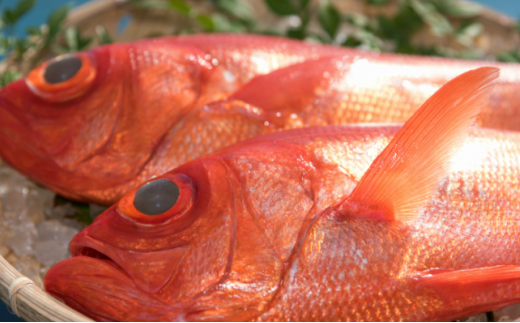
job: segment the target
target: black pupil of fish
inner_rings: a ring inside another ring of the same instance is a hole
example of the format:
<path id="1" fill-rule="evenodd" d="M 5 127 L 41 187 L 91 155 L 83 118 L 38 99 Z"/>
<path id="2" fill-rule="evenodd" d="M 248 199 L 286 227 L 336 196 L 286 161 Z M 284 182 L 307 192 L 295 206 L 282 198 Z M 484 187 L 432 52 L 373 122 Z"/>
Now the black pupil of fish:
<path id="1" fill-rule="evenodd" d="M 50 84 L 54 84 L 63 82 L 68 80 L 74 76 L 78 72 L 82 66 L 82 61 L 77 57 L 72 55 L 59 59 L 57 59 L 48 64 L 45 70 L 44 77 L 45 81 Z"/>
<path id="2" fill-rule="evenodd" d="M 161 179 L 159 180 L 153 181 L 146 184 L 139 188 L 136 193 L 134 199 L 134 207 L 140 212 L 147 215 L 157 215 L 165 212 L 175 205 L 179 197 L 179 187 L 171 181 Z"/>

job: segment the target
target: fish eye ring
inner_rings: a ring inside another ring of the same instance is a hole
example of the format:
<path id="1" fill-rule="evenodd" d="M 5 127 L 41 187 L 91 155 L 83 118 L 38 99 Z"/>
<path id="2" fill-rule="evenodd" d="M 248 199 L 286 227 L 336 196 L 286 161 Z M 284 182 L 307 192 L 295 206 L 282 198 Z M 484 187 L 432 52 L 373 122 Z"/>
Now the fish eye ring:
<path id="1" fill-rule="evenodd" d="M 117 207 L 117 213 L 126 220 L 138 225 L 145 227 L 160 225 L 164 225 L 181 218 L 190 210 L 196 195 L 196 189 L 194 184 L 190 178 L 183 174 L 165 174 L 160 178 L 156 178 L 134 189 L 121 199 Z"/>
<path id="2" fill-rule="evenodd" d="M 85 93 L 92 85 L 97 72 L 95 58 L 88 53 L 73 53 L 59 56 L 55 58 L 45 62 L 38 67 L 32 70 L 25 79 L 26 84 L 33 93 L 46 101 L 54 103 L 69 101 L 78 97 Z"/>

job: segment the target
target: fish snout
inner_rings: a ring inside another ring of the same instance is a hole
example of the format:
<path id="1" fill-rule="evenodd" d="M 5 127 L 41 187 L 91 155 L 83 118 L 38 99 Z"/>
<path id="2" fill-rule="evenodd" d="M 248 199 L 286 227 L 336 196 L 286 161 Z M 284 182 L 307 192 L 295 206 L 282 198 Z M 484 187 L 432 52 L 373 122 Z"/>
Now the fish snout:
<path id="1" fill-rule="evenodd" d="M 106 262 L 111 262 L 118 267 L 134 282 L 136 287 L 144 292 L 152 294 L 156 293 L 164 287 L 171 279 L 175 271 L 180 260 L 186 252 L 187 248 L 182 246 L 163 250 L 155 250 L 147 252 L 123 249 L 112 246 L 102 241 L 92 238 L 84 231 L 79 234 L 71 241 L 70 246 L 71 253 L 73 257 L 83 256 L 102 260 Z"/>

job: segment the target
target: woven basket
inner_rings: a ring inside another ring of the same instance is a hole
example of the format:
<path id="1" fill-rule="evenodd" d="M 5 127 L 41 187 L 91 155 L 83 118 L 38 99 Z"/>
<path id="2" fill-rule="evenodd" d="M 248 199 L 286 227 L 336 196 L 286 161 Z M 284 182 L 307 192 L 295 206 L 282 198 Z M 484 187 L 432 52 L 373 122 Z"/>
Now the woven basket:
<path id="1" fill-rule="evenodd" d="M 66 26 L 76 26 L 87 35 L 93 35 L 96 26 L 101 25 L 108 31 L 115 41 L 126 41 L 138 39 L 157 33 L 170 34 L 177 30 L 192 26 L 193 22 L 184 16 L 179 14 L 155 11 L 146 13 L 133 10 L 126 5 L 124 0 L 96 0 L 79 7 L 71 12 L 66 22 Z M 26 285 L 20 280 L 23 276 L 0 255 L 0 299 L 10 306 L 14 298 L 16 305 L 12 307 L 14 312 L 26 321 L 92 321 L 89 318 L 77 312 L 49 295 L 36 285 L 32 284 Z M 511 18 L 490 10 L 485 10 L 478 19 L 484 26 L 485 30 L 478 40 L 478 44 L 486 53 L 493 54 L 499 51 L 513 49 L 514 44 L 520 43 L 517 33 L 513 32 L 515 23 Z M 389 12 L 395 9 L 395 4 L 376 9 L 366 6 L 363 0 L 349 1 L 334 0 L 341 12 L 363 12 L 373 17 L 383 11 Z M 272 15 L 259 0 L 245 0 L 251 6 L 260 25 L 284 27 L 288 24 L 284 19 Z M 116 33 L 120 19 L 130 13 L 132 17 L 132 21 L 122 33 Z M 15 280 L 23 286 L 9 300 L 9 290 Z M 212 9 L 206 3 L 197 2 L 198 9 L 203 11 Z M 17 66 L 18 70 L 25 74 L 28 68 L 23 66 Z"/>

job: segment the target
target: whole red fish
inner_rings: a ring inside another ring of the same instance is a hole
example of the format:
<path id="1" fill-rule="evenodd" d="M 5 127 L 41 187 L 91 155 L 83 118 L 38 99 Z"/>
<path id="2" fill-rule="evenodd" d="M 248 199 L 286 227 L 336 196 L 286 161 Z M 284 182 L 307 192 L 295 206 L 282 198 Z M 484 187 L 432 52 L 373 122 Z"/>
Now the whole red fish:
<path id="1" fill-rule="evenodd" d="M 404 121 L 442 84 L 462 72 L 488 63 L 370 53 L 331 46 L 314 45 L 273 37 L 245 35 L 196 35 L 164 38 L 104 46 L 86 52 L 62 56 L 47 62 L 34 70 L 24 79 L 8 85 L 0 91 L 0 156 L 15 168 L 35 180 L 69 198 L 103 204 L 114 203 L 133 187 L 197 157 L 253 136 L 284 129 L 356 122 L 387 122 Z M 481 125 L 502 129 L 518 129 L 520 70 L 519 65 L 497 64 L 504 70 L 481 117 Z"/>
<path id="2" fill-rule="evenodd" d="M 45 289 L 72 307 L 97 320 L 231 321 L 236 320 L 287 321 L 337 321 L 450 320 L 520 302 L 519 204 L 520 137 L 518 133 L 470 127 L 481 108 L 485 106 L 498 69 L 487 67 L 468 72 L 451 81 L 432 96 L 404 126 L 364 125 L 319 127 L 286 131 L 250 139 L 181 166 L 133 190 L 74 238 L 70 245 L 73 257 L 57 264 L 45 276 Z"/>

